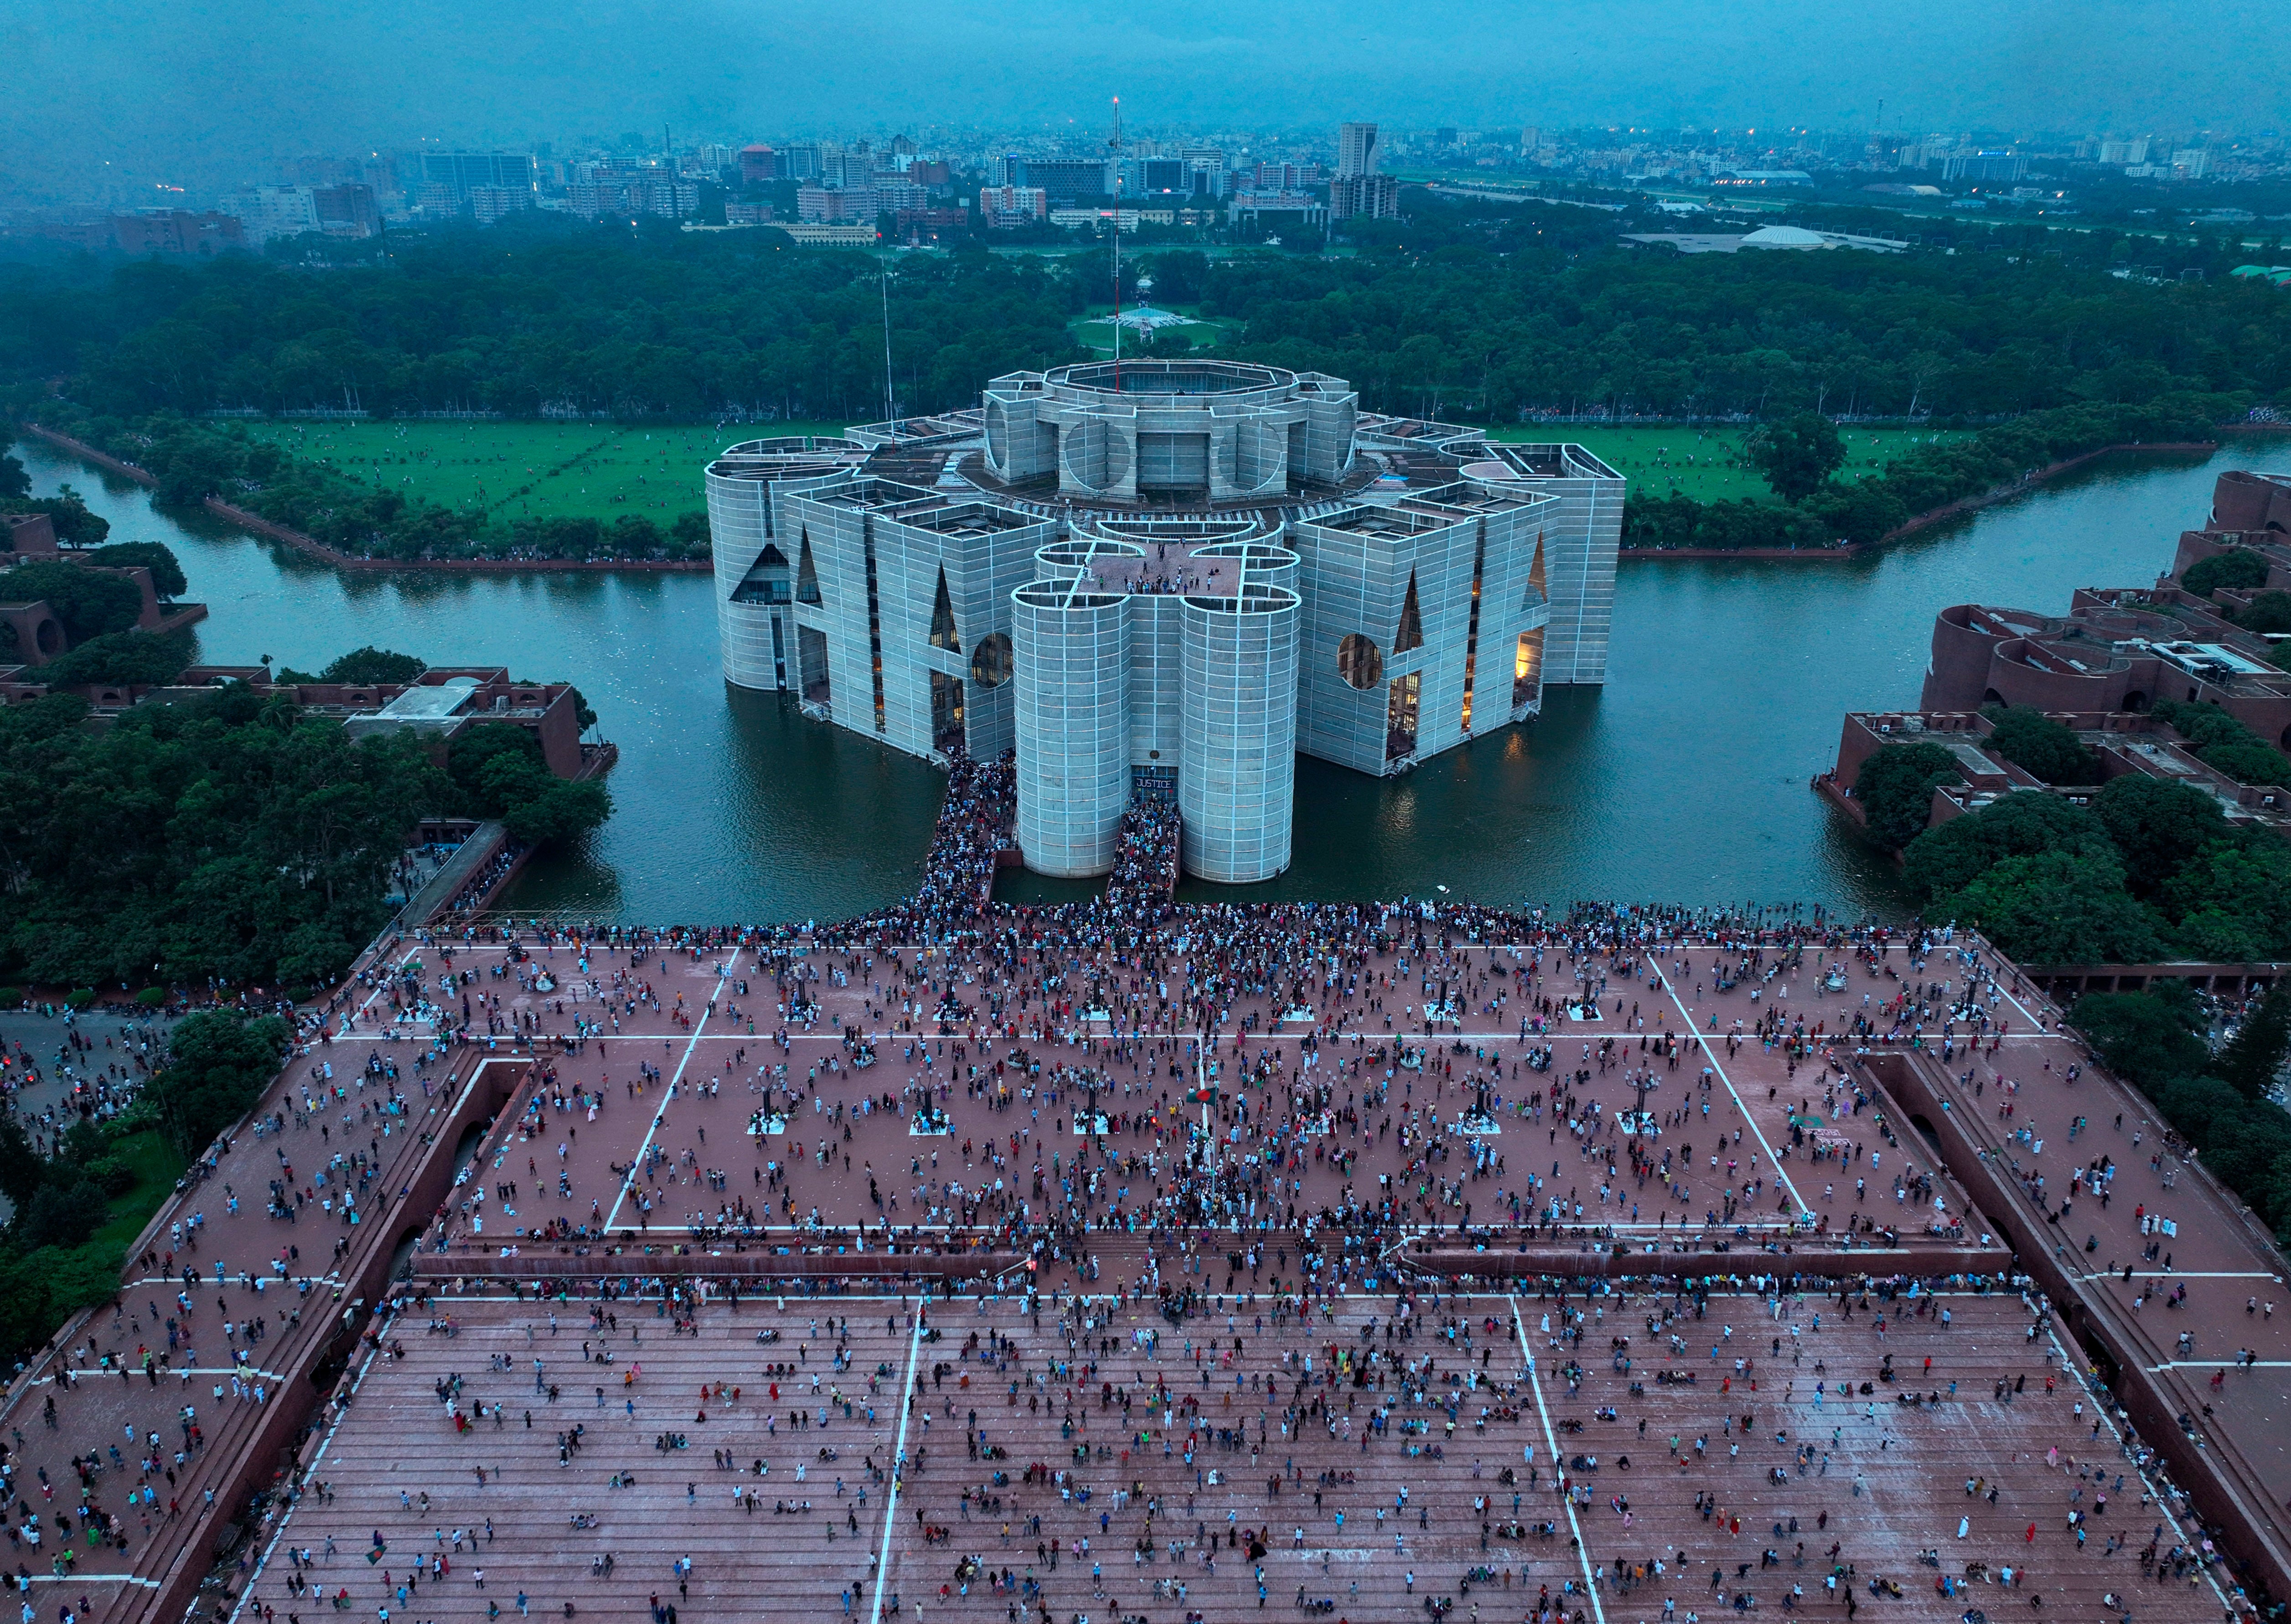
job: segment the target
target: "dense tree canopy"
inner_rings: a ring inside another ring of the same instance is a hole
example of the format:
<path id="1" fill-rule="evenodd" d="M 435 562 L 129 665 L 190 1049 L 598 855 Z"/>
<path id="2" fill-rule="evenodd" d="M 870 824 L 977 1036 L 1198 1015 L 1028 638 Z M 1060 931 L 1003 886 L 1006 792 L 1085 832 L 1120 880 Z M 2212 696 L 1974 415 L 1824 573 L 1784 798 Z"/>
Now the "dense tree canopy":
<path id="1" fill-rule="evenodd" d="M 1994 725 L 1986 743 L 1997 753 L 2050 785 L 2082 785 L 2095 782 L 2099 775 L 2099 762 L 2071 729 L 2032 707 L 1998 706 L 1987 707 L 1984 713 Z"/>
<path id="2" fill-rule="evenodd" d="M 80 731 L 85 702 L 64 694 L 0 711 L 0 875 L 12 902 L 0 940 L 0 969 L 9 979 L 72 986 L 176 981 L 303 988 L 332 979 L 383 922 L 386 872 L 422 813 L 446 809 L 452 792 L 410 736 L 350 740 L 338 723 L 303 719 L 283 700 L 266 703 L 241 686 L 181 705 L 137 708 L 100 734 Z"/>
<path id="3" fill-rule="evenodd" d="M 1861 804 L 1869 833 L 1879 843 L 1894 851 L 1906 846 L 1925 829 L 1931 813 L 1932 792 L 1937 784 L 1963 778 L 1953 754 L 1939 743 L 1885 743 L 1862 764 L 1853 786 L 1853 796 Z"/>
<path id="4" fill-rule="evenodd" d="M 2085 808 L 2037 790 L 2011 794 L 1917 836 L 1905 852 L 1905 878 L 1928 919 L 1976 924 L 2010 955 L 2028 964 L 2146 963 L 2172 956 L 2228 964 L 2291 956 L 2291 848 L 2269 828 L 2230 826 L 2215 798 L 2187 785 L 2127 773 L 2105 785 Z"/>

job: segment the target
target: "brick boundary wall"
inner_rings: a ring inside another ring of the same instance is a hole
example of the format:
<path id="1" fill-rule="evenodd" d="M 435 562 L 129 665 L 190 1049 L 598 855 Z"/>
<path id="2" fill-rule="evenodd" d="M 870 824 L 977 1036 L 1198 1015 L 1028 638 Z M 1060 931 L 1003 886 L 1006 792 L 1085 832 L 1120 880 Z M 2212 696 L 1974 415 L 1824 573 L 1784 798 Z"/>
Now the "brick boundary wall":
<path id="1" fill-rule="evenodd" d="M 242 1517 L 250 1497 L 261 1489 L 289 1482 L 299 1444 L 323 1435 L 327 1416 L 347 1404 L 358 1345 L 371 1338 L 396 1250 L 417 1213 L 427 1213 L 446 1199 L 453 1185 L 456 1148 L 468 1127 L 495 1116 L 523 1079 L 532 1061 L 474 1052 L 468 1071 L 449 1073 L 448 1084 L 462 1089 L 406 1186 L 407 1191 L 365 1230 L 357 1251 L 342 1259 L 342 1330 L 336 1336 L 312 1341 L 285 1376 L 253 1430 L 233 1444 L 237 1455 L 209 1507 L 194 1508 L 173 1560 L 160 1580 L 143 1616 L 156 1620 L 186 1618 L 219 1557 L 229 1527 Z M 311 1383 L 316 1372 L 343 1352 L 346 1341 L 352 1364 L 332 1396 L 321 1396 Z M 247 1530 L 247 1538 L 259 1540 L 270 1518 Z M 81 1319 L 59 1336 L 67 1343 Z"/>
<path id="2" fill-rule="evenodd" d="M 2221 1529 L 2232 1556 L 2251 1566 L 2275 1596 L 2291 1595 L 2291 1561 L 2260 1524 L 2271 1500 L 2255 1478 L 2222 1457 L 2227 1441 L 2215 1437 L 2201 1447 L 2176 1424 L 2180 1406 L 2147 1369 L 2148 1358 L 2110 1303 L 2084 1290 L 2044 1234 L 2030 1226 L 2022 1203 L 1991 1161 L 1984 1158 L 1942 1104 L 1925 1070 L 1933 1058 L 1898 1051 L 1865 1057 L 1860 1064 L 1914 1112 L 1934 1124 L 1933 1148 L 1946 1168 L 1990 1221 L 1998 1236 L 2013 1247 L 2019 1265 L 2046 1292 L 2064 1327 L 2086 1351 L 2100 1351 L 2116 1369 L 2111 1391 L 2145 1441 L 2161 1454 L 2207 1522 Z M 2216 1183 L 2200 1164 L 2191 1162 L 2182 1174 Z M 2241 1203 L 2223 1191 L 2219 1194 L 2226 1211 L 2236 1212 Z"/>

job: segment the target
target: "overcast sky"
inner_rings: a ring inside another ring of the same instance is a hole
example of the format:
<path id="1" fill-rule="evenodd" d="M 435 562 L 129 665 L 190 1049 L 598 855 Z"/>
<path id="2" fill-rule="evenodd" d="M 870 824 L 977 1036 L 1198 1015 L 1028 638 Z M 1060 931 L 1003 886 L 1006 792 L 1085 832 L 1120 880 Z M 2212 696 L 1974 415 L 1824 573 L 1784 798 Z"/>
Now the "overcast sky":
<path id="1" fill-rule="evenodd" d="M 2280 124 L 2291 76 L 2287 0 L 1616 0 L 1564 6 L 1507 0 L 1424 0 L 1371 7 L 1328 0 L 1232 0 L 1215 5 L 1105 4 L 1101 0 L 980 0 L 865 5 L 756 0 L 552 0 L 509 7 L 475 0 L 14 0 L 0 15 L 8 91 L 0 100 L 0 187 L 17 196 L 77 187 L 92 171 L 212 185 L 295 156 L 409 146 L 421 138 L 508 146 L 640 131 L 736 140 L 943 128 L 1096 132 L 1117 93 L 1132 130 L 1308 128 L 1356 116 L 1397 127 L 1605 124 L 1869 127 L 1883 99 L 1887 127 L 2256 132 Z"/>

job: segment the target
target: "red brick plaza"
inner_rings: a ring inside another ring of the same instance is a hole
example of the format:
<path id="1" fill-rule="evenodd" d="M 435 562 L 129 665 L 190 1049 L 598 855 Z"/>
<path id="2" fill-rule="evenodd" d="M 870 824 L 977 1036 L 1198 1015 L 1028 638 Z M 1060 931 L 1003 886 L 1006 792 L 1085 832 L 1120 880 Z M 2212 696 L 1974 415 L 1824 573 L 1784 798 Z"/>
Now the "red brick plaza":
<path id="1" fill-rule="evenodd" d="M 2285 1349 L 2272 1249 L 2013 972 L 1975 941 L 1875 944 L 1810 926 L 1604 915 L 1568 924 L 1416 909 L 1194 912 L 1090 933 L 1004 909 L 951 945 L 717 932 L 673 938 L 535 931 L 401 947 L 153 1230 L 118 1306 L 80 1322 L 11 1391 L 20 1493 L 44 1519 L 26 1597 L 44 1616 L 497 1617 L 1221 1620 L 1266 1610 L 1353 1619 L 1715 1620 L 1723 1611 L 2147 1620 L 2221 1617 L 2280 1570 Z"/>

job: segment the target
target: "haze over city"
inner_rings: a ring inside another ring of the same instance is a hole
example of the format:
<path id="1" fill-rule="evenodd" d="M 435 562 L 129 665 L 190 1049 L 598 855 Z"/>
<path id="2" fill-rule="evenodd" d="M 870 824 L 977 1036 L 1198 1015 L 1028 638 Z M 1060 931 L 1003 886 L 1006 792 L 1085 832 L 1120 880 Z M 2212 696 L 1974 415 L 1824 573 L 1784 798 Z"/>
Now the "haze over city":
<path id="1" fill-rule="evenodd" d="M 137 183 L 203 186 L 264 161 L 430 143 L 517 146 L 641 131 L 721 140 L 752 131 L 834 137 L 873 130 L 1046 133 L 1095 125 L 1116 93 L 1140 130 L 1269 132 L 1323 127 L 1342 113 L 1408 124 L 1873 129 L 1881 99 L 1895 127 L 2247 133 L 2282 124 L 2291 53 L 2279 5 L 2229 0 L 2192 11 L 2124 0 L 1995 5 L 1964 0 L 1843 7 L 1802 0 L 1718 5 L 1662 0 L 1513 12 L 1440 0 L 1395 9 L 1348 10 L 1287 0 L 1242 6 L 1163 9 L 1023 0 L 985 7 L 931 3 L 827 13 L 795 4 L 610 3 L 574 7 L 470 8 L 425 0 L 317 7 L 266 1 L 219 9 L 26 0 L 5 25 L 12 91 L 0 118 L 0 188 L 44 202 L 109 166 Z"/>

